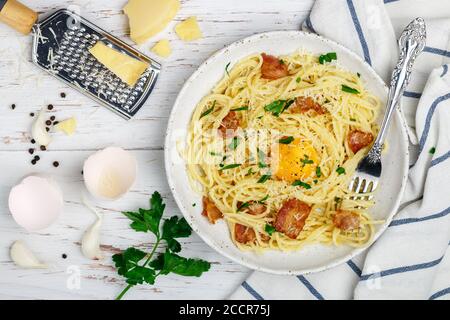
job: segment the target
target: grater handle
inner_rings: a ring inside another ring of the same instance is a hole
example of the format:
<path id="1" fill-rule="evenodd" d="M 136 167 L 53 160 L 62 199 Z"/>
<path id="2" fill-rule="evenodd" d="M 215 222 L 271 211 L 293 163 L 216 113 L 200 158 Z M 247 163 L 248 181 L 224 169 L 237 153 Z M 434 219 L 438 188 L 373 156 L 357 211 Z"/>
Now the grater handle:
<path id="1" fill-rule="evenodd" d="M 36 22 L 38 18 L 38 14 L 34 11 L 21 3 L 15 0 L 0 0 L 0 21 L 6 24 L 22 34 L 26 35 L 30 33 L 33 26 Z"/>

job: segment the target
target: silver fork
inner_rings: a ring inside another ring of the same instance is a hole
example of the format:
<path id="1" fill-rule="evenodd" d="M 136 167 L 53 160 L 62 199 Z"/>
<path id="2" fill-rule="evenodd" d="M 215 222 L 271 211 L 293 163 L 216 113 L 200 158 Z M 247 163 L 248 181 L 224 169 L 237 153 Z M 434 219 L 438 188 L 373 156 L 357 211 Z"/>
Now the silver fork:
<path id="1" fill-rule="evenodd" d="M 423 18 L 416 18 L 407 26 L 399 39 L 399 47 L 400 51 L 399 60 L 392 74 L 386 110 L 380 129 L 379 133 L 372 147 L 368 153 L 359 163 L 354 176 L 349 185 L 349 189 L 356 193 L 370 193 L 376 189 L 382 171 L 381 154 L 389 125 L 394 109 L 398 106 L 405 89 L 408 85 L 411 73 L 415 60 L 425 47 L 426 39 L 426 27 Z"/>

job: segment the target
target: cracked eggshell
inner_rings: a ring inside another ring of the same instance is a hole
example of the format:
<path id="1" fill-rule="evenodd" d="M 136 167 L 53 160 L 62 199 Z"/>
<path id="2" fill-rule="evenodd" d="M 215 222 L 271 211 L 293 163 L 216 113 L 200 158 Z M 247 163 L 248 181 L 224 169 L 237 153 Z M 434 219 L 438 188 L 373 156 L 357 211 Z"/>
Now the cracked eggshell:
<path id="1" fill-rule="evenodd" d="M 61 190 L 54 180 L 48 177 L 35 175 L 32 175 L 25 178 L 17 185 L 12 188 L 9 195 L 9 209 L 14 219 L 17 223 L 28 231 L 36 231 L 44 229 L 54 223 L 61 213 L 63 208 L 63 196 Z"/>
<path id="2" fill-rule="evenodd" d="M 91 194 L 97 198 L 104 200 L 115 200 L 127 193 L 135 181 L 137 172 L 137 163 L 135 158 L 130 152 L 118 147 L 108 147 L 90 156 L 84 163 L 83 172 L 84 180 L 86 187 Z"/>

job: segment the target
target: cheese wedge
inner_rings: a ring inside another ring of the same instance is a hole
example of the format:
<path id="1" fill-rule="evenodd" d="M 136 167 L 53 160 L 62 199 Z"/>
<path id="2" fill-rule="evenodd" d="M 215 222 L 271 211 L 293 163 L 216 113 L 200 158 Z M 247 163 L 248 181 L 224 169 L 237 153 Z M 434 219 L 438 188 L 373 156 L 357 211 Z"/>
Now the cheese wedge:
<path id="1" fill-rule="evenodd" d="M 155 44 L 151 50 L 158 55 L 162 57 L 166 58 L 170 56 L 172 52 L 170 45 L 170 42 L 166 39 L 164 39 Z"/>
<path id="2" fill-rule="evenodd" d="M 201 31 L 197 22 L 197 18 L 195 17 L 191 17 L 186 20 L 178 24 L 175 28 L 175 30 L 180 39 L 184 41 L 191 41 L 196 40 L 202 37 L 202 35 Z"/>
<path id="3" fill-rule="evenodd" d="M 102 42 L 98 41 L 89 51 L 96 59 L 112 72 L 119 77 L 119 78 L 130 86 L 134 86 L 143 73 L 148 68 L 149 64 L 131 57 L 112 48 L 107 46 Z"/>
<path id="4" fill-rule="evenodd" d="M 129 0 L 127 4 L 123 9 L 129 20 L 130 32 L 131 39 L 138 44 L 141 44 L 151 37 L 162 31 L 175 16 L 180 8 L 180 0 Z"/>
<path id="5" fill-rule="evenodd" d="M 77 124 L 77 122 L 75 118 L 73 117 L 68 119 L 67 119 L 58 123 L 55 127 L 58 131 L 61 131 L 70 136 L 71 135 L 75 132 Z"/>

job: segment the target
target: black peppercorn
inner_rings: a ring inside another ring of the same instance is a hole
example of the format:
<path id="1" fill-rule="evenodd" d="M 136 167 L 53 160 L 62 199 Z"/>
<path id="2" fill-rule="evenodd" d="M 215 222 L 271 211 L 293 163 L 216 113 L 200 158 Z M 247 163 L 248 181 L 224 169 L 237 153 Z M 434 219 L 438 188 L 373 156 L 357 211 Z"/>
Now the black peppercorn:
<path id="1" fill-rule="evenodd" d="M 55 107 L 51 104 L 49 104 L 47 108 L 49 110 L 51 110 Z"/>
<path id="2" fill-rule="evenodd" d="M 42 145 L 40 147 L 41 152 L 42 151 L 46 151 L 46 147 Z"/>

